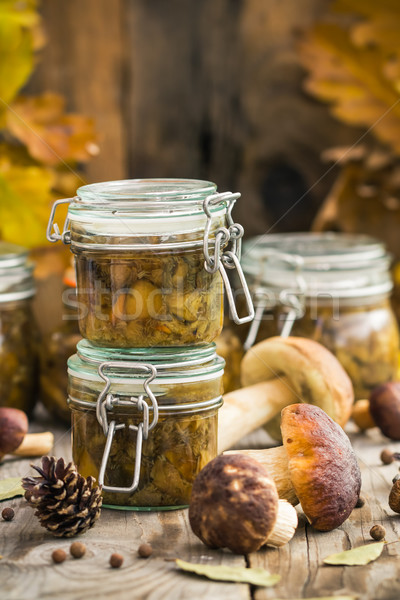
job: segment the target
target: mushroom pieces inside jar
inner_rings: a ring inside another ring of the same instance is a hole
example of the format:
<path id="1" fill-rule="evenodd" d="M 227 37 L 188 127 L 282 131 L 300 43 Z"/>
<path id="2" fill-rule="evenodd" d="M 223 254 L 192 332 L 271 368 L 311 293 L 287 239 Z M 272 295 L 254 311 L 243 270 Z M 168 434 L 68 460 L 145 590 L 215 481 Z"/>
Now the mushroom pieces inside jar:
<path id="1" fill-rule="evenodd" d="M 338 527 L 346 520 L 357 503 L 361 487 L 361 474 L 354 451 L 348 438 L 341 427 L 337 424 L 319 407 L 306 404 L 294 404 L 283 409 L 281 423 L 283 447 L 264 450 L 246 450 L 240 452 L 258 460 L 265 466 L 277 485 L 279 496 L 287 499 L 294 504 L 299 501 L 308 520 L 315 529 L 322 531 L 329 531 Z M 234 454 L 234 450 L 225 454 Z"/>
<path id="2" fill-rule="evenodd" d="M 76 259 L 78 300 L 81 306 L 79 323 L 82 336 L 96 344 L 107 347 L 177 346 L 213 342 L 222 330 L 223 308 L 223 292 L 221 275 L 207 272 L 204 267 L 204 255 L 201 249 L 153 253 L 142 251 L 122 252 L 117 256 L 92 253 L 88 256 L 77 254 Z"/>

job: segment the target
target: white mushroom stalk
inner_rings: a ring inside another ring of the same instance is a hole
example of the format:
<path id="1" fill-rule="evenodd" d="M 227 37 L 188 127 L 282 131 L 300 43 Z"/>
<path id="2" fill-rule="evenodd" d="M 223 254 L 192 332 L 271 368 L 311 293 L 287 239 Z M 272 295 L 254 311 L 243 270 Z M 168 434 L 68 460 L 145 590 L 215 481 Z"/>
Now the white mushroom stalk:
<path id="1" fill-rule="evenodd" d="M 279 415 L 284 407 L 294 403 L 302 402 L 320 406 L 328 415 L 342 426 L 346 423 L 350 416 L 354 398 L 353 388 L 350 379 L 334 355 L 318 343 L 308 339 L 291 337 L 285 338 L 275 337 L 263 341 L 251 348 L 243 358 L 241 366 L 241 378 L 244 388 L 229 393 L 224 396 L 224 404 L 219 411 L 218 440 L 218 450 L 222 452 L 234 446 L 241 438 L 257 428 L 265 424 L 270 434 L 276 439 L 280 440 Z"/>

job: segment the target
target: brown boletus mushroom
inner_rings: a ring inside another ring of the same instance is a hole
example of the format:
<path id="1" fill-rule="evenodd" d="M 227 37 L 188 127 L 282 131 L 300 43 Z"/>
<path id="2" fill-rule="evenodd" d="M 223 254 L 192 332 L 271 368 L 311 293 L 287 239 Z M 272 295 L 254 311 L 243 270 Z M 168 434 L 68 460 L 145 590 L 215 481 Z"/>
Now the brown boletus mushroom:
<path id="1" fill-rule="evenodd" d="M 348 438 L 341 427 L 336 423 L 319 407 L 306 404 L 295 404 L 285 408 L 282 412 L 281 426 L 283 442 L 283 447 L 264 450 L 253 450 L 237 451 L 260 461 L 265 466 L 277 485 L 279 496 L 287 499 L 293 503 L 300 501 L 303 511 L 313 527 L 321 531 L 329 531 L 339 526 L 346 520 L 357 503 L 361 486 L 361 475 L 355 454 Z M 224 454 L 233 456 L 235 451 Z"/>
<path id="2" fill-rule="evenodd" d="M 194 481 L 189 508 L 189 521 L 194 534 L 211 548 L 227 548 L 238 555 L 257 551 L 263 545 L 281 546 L 293 537 L 297 524 L 297 514 L 294 508 L 287 502 L 279 499 L 275 484 L 264 467 L 257 461 L 247 456 L 236 454 L 234 455 L 219 455 L 204 467 Z"/>
<path id="3" fill-rule="evenodd" d="M 281 439 L 279 426 L 281 410 L 288 405 L 301 402 L 317 405 L 343 427 L 350 417 L 354 396 L 353 388 L 349 377 L 335 356 L 320 344 L 312 340 L 298 337 L 274 337 L 263 341 L 250 348 L 242 360 L 241 369 L 242 385 L 247 386 L 224 395 L 224 403 L 219 412 L 218 446 L 220 452 L 232 447 L 240 438 L 266 423 L 269 433 L 277 439 Z"/>
<path id="4" fill-rule="evenodd" d="M 369 410 L 373 420 L 380 429 L 384 435 L 393 440 L 400 440 L 400 382 L 390 382 L 379 386 L 372 391 L 369 402 Z"/>
<path id="5" fill-rule="evenodd" d="M 18 409 L 7 407 L 0 407 L 0 457 L 10 453 L 17 449 L 21 444 L 28 430 L 28 419 L 26 414 L 22 411 Z"/>
<path id="6" fill-rule="evenodd" d="M 52 447 L 54 442 L 54 435 L 50 432 L 46 432 L 34 434 L 28 434 L 28 419 L 25 413 L 21 410 L 9 407 L 0 407 L 0 459 L 7 454 L 12 454 L 20 456 L 40 456 L 44 454 L 48 454 Z"/>

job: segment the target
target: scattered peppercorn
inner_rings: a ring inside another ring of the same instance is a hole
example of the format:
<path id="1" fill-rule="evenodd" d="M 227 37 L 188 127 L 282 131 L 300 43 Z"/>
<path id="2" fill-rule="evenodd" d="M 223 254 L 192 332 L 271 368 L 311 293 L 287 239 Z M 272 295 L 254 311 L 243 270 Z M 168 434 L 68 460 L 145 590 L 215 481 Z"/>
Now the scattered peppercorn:
<path id="1" fill-rule="evenodd" d="M 393 452 L 390 449 L 386 448 L 384 449 L 383 449 L 380 455 L 380 458 L 383 464 L 387 465 L 392 463 L 394 460 Z"/>
<path id="2" fill-rule="evenodd" d="M 361 496 L 360 495 L 355 506 L 355 508 L 360 508 L 364 506 L 365 504 L 365 499 Z"/>
<path id="3" fill-rule="evenodd" d="M 51 556 L 54 563 L 58 564 L 64 562 L 67 556 L 65 551 L 62 549 L 57 549 L 55 550 L 54 550 Z"/>
<path id="4" fill-rule="evenodd" d="M 14 511 L 11 507 L 7 507 L 5 508 L 4 508 L 1 514 L 2 518 L 6 521 L 12 521 L 15 515 Z"/>
<path id="5" fill-rule="evenodd" d="M 140 545 L 138 549 L 138 553 L 141 558 L 146 558 L 150 557 L 153 551 L 152 547 L 151 545 L 147 543 L 144 543 Z"/>
<path id="6" fill-rule="evenodd" d="M 124 560 L 123 556 L 117 553 L 113 553 L 110 557 L 109 562 L 111 567 L 114 568 L 120 568 L 122 565 L 124 561 Z"/>
<path id="7" fill-rule="evenodd" d="M 86 546 L 81 542 L 76 541 L 71 544 L 70 549 L 70 553 L 74 558 L 78 559 L 84 556 L 84 555 L 86 551 Z"/>
<path id="8" fill-rule="evenodd" d="M 370 530 L 370 535 L 374 540 L 379 541 L 383 540 L 385 538 L 386 532 L 385 528 L 383 526 L 379 525 L 374 525 Z"/>

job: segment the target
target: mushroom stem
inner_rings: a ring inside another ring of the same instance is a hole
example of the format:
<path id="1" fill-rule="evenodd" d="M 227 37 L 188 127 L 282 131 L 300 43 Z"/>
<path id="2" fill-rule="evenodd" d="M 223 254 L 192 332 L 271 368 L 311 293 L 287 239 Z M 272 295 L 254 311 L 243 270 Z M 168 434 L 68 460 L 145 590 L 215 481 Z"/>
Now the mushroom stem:
<path id="1" fill-rule="evenodd" d="M 279 547 L 289 542 L 294 535 L 298 524 L 298 519 L 296 510 L 288 501 L 280 499 L 278 506 L 278 512 L 277 519 L 272 532 L 266 541 L 266 545 L 275 547 Z"/>
<path id="2" fill-rule="evenodd" d="M 219 411 L 218 420 L 218 449 L 220 453 L 230 448 L 244 436 L 271 420 L 287 405 L 297 402 L 299 401 L 287 378 L 275 379 L 259 383 L 234 391 L 224 395 L 224 403 Z"/>
<path id="3" fill-rule="evenodd" d="M 12 452 L 13 455 L 24 456 L 40 456 L 49 454 L 54 444 L 54 435 L 50 432 L 44 432 L 42 433 L 27 434 L 18 448 Z"/>
<path id="4" fill-rule="evenodd" d="M 267 449 L 255 449 L 231 451 L 224 452 L 223 454 L 242 454 L 250 457 L 261 463 L 267 470 L 271 477 L 274 481 L 278 492 L 279 498 L 286 500 L 293 505 L 298 504 L 298 499 L 292 484 L 289 472 L 288 461 L 286 450 L 284 446 L 280 446 Z"/>

